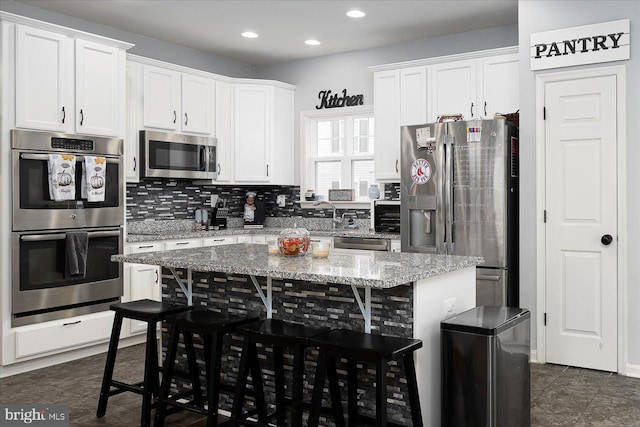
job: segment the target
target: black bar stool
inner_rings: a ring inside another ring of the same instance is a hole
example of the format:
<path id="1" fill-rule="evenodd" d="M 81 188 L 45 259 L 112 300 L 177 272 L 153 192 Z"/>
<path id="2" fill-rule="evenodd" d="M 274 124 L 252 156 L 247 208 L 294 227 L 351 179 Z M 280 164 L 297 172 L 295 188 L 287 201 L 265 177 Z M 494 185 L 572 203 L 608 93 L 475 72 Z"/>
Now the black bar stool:
<path id="1" fill-rule="evenodd" d="M 169 336 L 165 366 L 165 370 L 156 409 L 155 426 L 160 427 L 164 425 L 168 405 L 207 415 L 207 426 L 216 426 L 217 422 L 221 364 L 223 339 L 225 334 L 234 332 L 238 326 L 258 320 L 257 316 L 240 317 L 236 316 L 229 316 L 206 309 L 195 309 L 190 311 L 167 317 L 166 321 L 169 326 Z M 170 387 L 174 373 L 180 334 L 183 334 L 192 386 L 191 392 L 185 392 L 170 396 Z M 207 409 L 204 408 L 204 402 L 197 370 L 193 338 L 194 333 L 202 336 L 204 342 L 205 360 L 207 383 Z M 193 399 L 187 402 L 180 401 L 184 397 L 193 393 Z"/>
<path id="2" fill-rule="evenodd" d="M 386 373 L 387 361 L 403 359 L 409 394 L 409 401 L 413 426 L 423 426 L 418 391 L 413 352 L 422 347 L 422 340 L 390 336 L 374 335 L 361 332 L 343 329 L 338 329 L 310 338 L 309 345 L 319 346 L 320 351 L 317 366 L 308 427 L 318 427 L 326 369 L 332 370 L 335 363 L 336 358 L 347 358 L 348 412 L 349 427 L 357 425 L 359 418 L 357 411 L 357 370 L 356 365 L 357 361 L 374 363 L 376 368 L 376 421 L 375 426 L 387 426 L 387 406 Z M 338 409 L 334 407 L 334 414 L 337 410 L 342 412 L 341 402 Z M 336 420 L 337 425 L 342 420 Z"/>
<path id="3" fill-rule="evenodd" d="M 191 307 L 146 299 L 128 302 L 112 304 L 110 308 L 115 314 L 99 399 L 97 411 L 97 418 L 105 415 L 109 397 L 127 391 L 143 395 L 141 421 L 140 426 L 149 426 L 153 395 L 158 395 L 159 387 L 159 373 L 156 328 L 158 322 L 162 321 L 169 315 L 190 310 Z M 147 333 L 144 377 L 143 381 L 135 384 L 129 384 L 118 381 L 112 380 L 122 323 L 124 318 L 128 318 L 147 322 Z"/>
<path id="4" fill-rule="evenodd" d="M 331 328 L 316 328 L 297 323 L 275 319 L 266 319 L 239 327 L 235 333 L 244 337 L 244 341 L 235 391 L 232 414 L 234 426 L 247 423 L 246 418 L 252 413 L 242 414 L 248 376 L 250 369 L 252 377 L 259 423 L 249 423 L 267 425 L 267 420 L 276 416 L 276 426 L 286 426 L 286 409 L 284 367 L 284 349 L 289 348 L 293 354 L 293 363 L 291 401 L 291 425 L 295 427 L 302 427 L 304 362 L 305 350 L 309 345 L 309 338 L 322 333 L 328 332 Z M 273 346 L 274 361 L 276 401 L 276 413 L 267 415 L 262 382 L 262 371 L 259 364 L 256 343 Z M 330 377 L 333 394 L 339 399 L 337 375 Z"/>

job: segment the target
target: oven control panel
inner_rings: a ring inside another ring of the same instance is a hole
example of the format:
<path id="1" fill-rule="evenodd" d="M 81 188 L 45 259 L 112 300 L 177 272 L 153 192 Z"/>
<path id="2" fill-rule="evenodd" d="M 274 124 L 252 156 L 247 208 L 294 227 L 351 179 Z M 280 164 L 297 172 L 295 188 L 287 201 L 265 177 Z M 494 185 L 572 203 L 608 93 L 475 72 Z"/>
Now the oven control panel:
<path id="1" fill-rule="evenodd" d="M 94 151 L 94 140 L 75 139 L 55 137 L 51 137 L 51 148 L 60 149 L 79 151 Z"/>

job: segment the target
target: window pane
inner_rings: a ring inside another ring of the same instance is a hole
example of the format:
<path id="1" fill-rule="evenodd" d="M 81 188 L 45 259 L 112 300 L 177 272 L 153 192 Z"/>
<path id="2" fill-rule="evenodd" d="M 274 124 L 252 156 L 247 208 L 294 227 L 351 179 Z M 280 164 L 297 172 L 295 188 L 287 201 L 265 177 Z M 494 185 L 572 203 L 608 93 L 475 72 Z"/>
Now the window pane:
<path id="1" fill-rule="evenodd" d="M 328 196 L 328 189 L 334 189 L 341 188 L 341 161 L 332 161 L 326 162 L 316 162 L 316 194 L 320 194 Z"/>
<path id="2" fill-rule="evenodd" d="M 354 160 L 352 163 L 352 186 L 355 190 L 356 198 L 368 198 L 368 188 L 370 184 L 374 184 L 374 160 Z"/>
<path id="3" fill-rule="evenodd" d="M 374 154 L 374 118 L 359 118 L 354 120 L 354 154 Z"/>
<path id="4" fill-rule="evenodd" d="M 317 152 L 319 157 L 342 155 L 343 151 L 344 125 L 344 120 L 330 120 L 328 121 L 320 121 L 317 123 L 318 143 L 318 148 Z"/>

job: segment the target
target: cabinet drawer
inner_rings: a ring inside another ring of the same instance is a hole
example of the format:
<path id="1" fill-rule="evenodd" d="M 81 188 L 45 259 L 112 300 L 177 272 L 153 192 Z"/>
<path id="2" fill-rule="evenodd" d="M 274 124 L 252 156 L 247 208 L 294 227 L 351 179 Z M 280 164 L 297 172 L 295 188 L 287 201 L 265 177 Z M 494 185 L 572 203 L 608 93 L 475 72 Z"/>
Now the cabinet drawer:
<path id="1" fill-rule="evenodd" d="M 237 237 L 233 236 L 229 236 L 227 237 L 216 237 L 204 238 L 203 241 L 203 246 L 207 247 L 212 246 L 225 245 L 237 243 Z"/>
<path id="2" fill-rule="evenodd" d="M 132 254 L 139 253 L 144 253 L 149 252 L 158 251 L 162 250 L 163 243 L 159 242 L 149 243 L 151 242 L 143 242 L 145 243 L 132 244 L 127 246 L 128 252 Z"/>
<path id="3" fill-rule="evenodd" d="M 57 321 L 48 322 L 41 324 L 15 328 L 16 359 L 54 351 L 84 346 L 102 341 L 107 341 L 110 336 L 114 316 L 114 312 L 109 311 Z"/>
<path id="4" fill-rule="evenodd" d="M 202 239 L 187 239 L 185 240 L 174 240 L 165 242 L 165 249 L 168 250 L 199 247 L 203 246 Z"/>

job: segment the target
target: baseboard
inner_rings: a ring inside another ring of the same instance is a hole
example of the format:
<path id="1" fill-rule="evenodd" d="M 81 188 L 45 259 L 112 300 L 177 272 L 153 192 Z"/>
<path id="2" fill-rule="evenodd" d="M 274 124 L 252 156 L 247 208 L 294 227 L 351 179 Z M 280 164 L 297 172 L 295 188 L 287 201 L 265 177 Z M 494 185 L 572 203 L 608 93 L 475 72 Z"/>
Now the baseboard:
<path id="1" fill-rule="evenodd" d="M 628 363 L 626 367 L 626 376 L 637 378 L 640 378 L 640 365 L 636 365 Z"/>
<path id="2" fill-rule="evenodd" d="M 537 354 L 537 350 L 531 350 L 530 359 L 531 363 L 541 363 L 538 361 Z"/>

